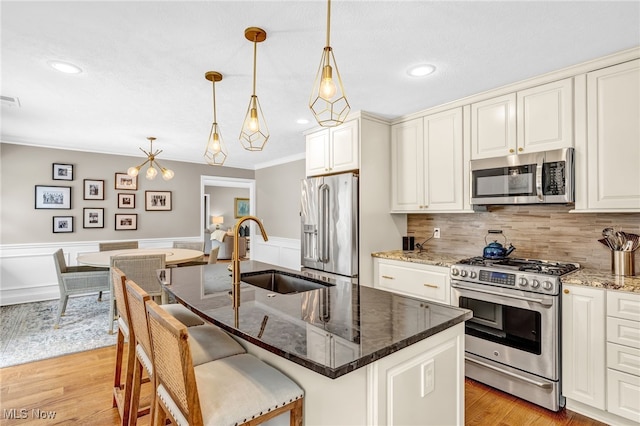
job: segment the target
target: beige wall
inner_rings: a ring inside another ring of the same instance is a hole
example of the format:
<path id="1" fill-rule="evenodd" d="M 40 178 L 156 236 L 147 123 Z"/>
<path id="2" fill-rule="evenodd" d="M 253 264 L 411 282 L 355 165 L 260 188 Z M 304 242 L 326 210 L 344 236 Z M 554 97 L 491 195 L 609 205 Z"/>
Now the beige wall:
<path id="1" fill-rule="evenodd" d="M 263 222 L 268 235 L 296 239 L 300 239 L 300 182 L 305 176 L 305 160 L 299 160 L 280 165 L 256 170 L 256 195 L 257 215 Z"/>
<path id="2" fill-rule="evenodd" d="M 640 213 L 569 213 L 570 207 L 554 205 L 545 205 L 527 206 L 493 206 L 490 211 L 470 214 L 440 214 L 424 215 L 414 214 L 408 216 L 408 233 L 416 237 L 416 242 L 422 242 L 432 234 L 434 227 L 441 227 L 441 239 L 433 239 L 425 245 L 427 250 L 450 254 L 463 258 L 482 255 L 485 244 L 484 239 L 488 229 L 502 229 L 507 238 L 517 248 L 510 256 L 515 257 L 571 262 L 578 262 L 584 267 L 596 268 L 608 271 L 611 267 L 610 250 L 598 242 L 604 227 L 620 227 L 624 232 L 640 233 Z M 635 254 L 637 265 L 639 260 L 638 249 Z"/>
<path id="3" fill-rule="evenodd" d="M 209 194 L 210 216 L 223 216 L 224 222 L 221 227 L 223 229 L 228 229 L 232 227 L 237 220 L 235 217 L 235 198 L 249 198 L 250 193 L 249 189 L 232 187 L 212 186 L 205 186 L 205 193 Z M 211 218 L 209 218 L 209 223 L 211 223 Z"/>
<path id="4" fill-rule="evenodd" d="M 144 238 L 163 238 L 199 236 L 202 232 L 200 219 L 200 176 L 219 176 L 250 179 L 254 179 L 254 171 L 227 167 L 215 167 L 207 165 L 163 160 L 162 165 L 175 171 L 175 178 L 167 182 L 159 176 L 153 181 L 146 180 L 141 174 L 138 179 L 138 189 L 134 191 L 115 190 L 114 179 L 116 172 L 125 172 L 130 166 L 140 164 L 141 158 L 42 148 L 2 143 L 0 147 L 0 243 L 5 244 L 19 244 L 23 243 L 116 240 Z M 72 186 L 72 210 L 35 209 L 35 185 Z M 146 212 L 144 204 L 144 195 L 147 190 L 172 191 L 172 211 Z M 99 179 L 105 181 L 105 200 L 83 200 L 83 179 Z M 83 229 L 83 208 L 104 208 L 105 229 Z M 138 229 L 134 231 L 114 231 L 114 217 L 115 213 L 133 213 L 138 215 Z M 52 216 L 68 216 L 74 216 L 74 233 L 52 233 Z M 52 179 L 52 163 L 74 164 L 74 181 L 65 181 Z M 117 209 L 117 196 L 118 192 L 131 192 L 135 194 L 135 209 Z"/>

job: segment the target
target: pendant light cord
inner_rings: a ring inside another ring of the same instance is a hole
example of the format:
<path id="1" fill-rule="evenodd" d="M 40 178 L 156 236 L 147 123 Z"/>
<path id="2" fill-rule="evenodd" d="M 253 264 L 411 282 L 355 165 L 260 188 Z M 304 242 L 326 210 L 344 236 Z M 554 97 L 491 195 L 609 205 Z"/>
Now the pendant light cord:
<path id="1" fill-rule="evenodd" d="M 213 89 L 212 87 L 213 99 L 213 123 L 216 124 L 217 124 L 216 108 L 216 104 L 215 85 L 215 78 L 212 79 L 212 83 Z"/>
<path id="2" fill-rule="evenodd" d="M 328 0 L 327 13 L 327 26 L 326 43 L 326 47 L 330 47 L 330 16 L 331 4 L 331 0 Z"/>
<path id="3" fill-rule="evenodd" d="M 256 67 L 257 47 L 257 36 L 258 38 L 257 32 L 254 38 L 254 49 L 253 78 L 253 95 L 255 98 L 256 90 Z"/>

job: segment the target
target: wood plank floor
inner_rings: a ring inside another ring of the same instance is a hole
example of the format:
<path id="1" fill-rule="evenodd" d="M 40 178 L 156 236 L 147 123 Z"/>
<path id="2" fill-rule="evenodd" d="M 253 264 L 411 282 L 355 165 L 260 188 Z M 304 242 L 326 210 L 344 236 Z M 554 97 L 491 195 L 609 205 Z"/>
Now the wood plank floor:
<path id="1" fill-rule="evenodd" d="M 73 424 L 98 426 L 119 424 L 118 410 L 112 407 L 111 386 L 115 355 L 115 346 L 0 369 L 0 425 L 62 425 Z M 566 410 L 556 413 L 544 409 L 471 380 L 467 380 L 465 388 L 466 408 L 466 425 L 500 425 L 504 426 L 539 425 L 577 425 L 592 426 L 604 424 Z M 147 416 L 139 419 L 139 425 L 149 425 L 149 420 Z M 37 416 L 45 417 L 51 412 L 55 412 L 55 418 L 46 420 Z M 145 384 L 144 391 L 148 394 L 150 386 Z"/>

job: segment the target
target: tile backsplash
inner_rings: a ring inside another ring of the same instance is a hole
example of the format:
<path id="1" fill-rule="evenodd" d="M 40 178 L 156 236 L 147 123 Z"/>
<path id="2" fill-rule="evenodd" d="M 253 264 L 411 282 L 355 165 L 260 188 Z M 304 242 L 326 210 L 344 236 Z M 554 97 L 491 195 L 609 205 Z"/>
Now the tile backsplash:
<path id="1" fill-rule="evenodd" d="M 570 207 L 562 205 L 524 205 L 520 206 L 491 206 L 488 211 L 465 214 L 408 214 L 407 232 L 415 237 L 415 241 L 421 243 L 432 235 L 434 226 L 440 228 L 442 237 L 438 239 L 432 239 L 424 245 L 427 251 L 437 251 L 463 258 L 482 255 L 488 229 L 501 229 L 509 242 L 517 248 L 510 257 L 541 259 L 580 263 L 582 267 L 609 271 L 611 267 L 611 251 L 600 243 L 602 229 L 609 227 L 632 233 L 640 234 L 640 213 L 569 213 Z M 635 251 L 636 272 L 640 265 L 639 250 Z M 495 237 L 487 237 L 488 242 L 494 241 Z M 499 237 L 498 241 L 504 243 L 503 239 Z"/>

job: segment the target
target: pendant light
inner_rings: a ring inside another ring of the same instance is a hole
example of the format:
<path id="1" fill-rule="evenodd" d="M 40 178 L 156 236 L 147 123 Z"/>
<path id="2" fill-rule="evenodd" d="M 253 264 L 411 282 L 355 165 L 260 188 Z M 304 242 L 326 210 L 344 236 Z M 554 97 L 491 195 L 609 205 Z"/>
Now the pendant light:
<path id="1" fill-rule="evenodd" d="M 326 44 L 323 50 L 319 68 L 317 72 L 309 102 L 309 106 L 319 125 L 325 127 L 334 127 L 343 123 L 347 116 L 350 110 L 350 106 L 346 97 L 341 78 L 330 43 L 330 20 L 331 0 L 328 0 L 327 11 L 327 21 Z"/>
<path id="2" fill-rule="evenodd" d="M 160 169 L 163 179 L 167 181 L 172 179 L 174 176 L 174 172 L 161 166 L 156 160 L 156 156 L 160 154 L 162 150 L 153 151 L 153 141 L 157 139 L 154 137 L 146 137 L 150 142 L 150 149 L 149 151 L 139 148 L 148 158 L 138 166 L 130 167 L 127 172 L 128 175 L 133 177 L 137 176 L 142 166 L 149 162 L 149 167 L 146 172 L 146 178 L 149 180 L 154 180 L 158 172 L 154 167 L 154 163 Z"/>
<path id="3" fill-rule="evenodd" d="M 253 91 L 245 117 L 239 139 L 244 149 L 251 151 L 261 151 L 269 138 L 269 133 L 256 92 L 256 59 L 257 43 L 262 42 L 267 38 L 266 32 L 262 29 L 255 27 L 250 27 L 245 30 L 245 38 L 254 43 L 253 70 Z"/>
<path id="4" fill-rule="evenodd" d="M 217 123 L 216 106 L 215 83 L 221 81 L 223 77 L 221 73 L 214 71 L 205 72 L 205 78 L 212 82 L 213 112 L 213 121 L 206 148 L 204 155 L 206 162 L 211 165 L 223 165 L 228 155 L 219 127 Z"/>

